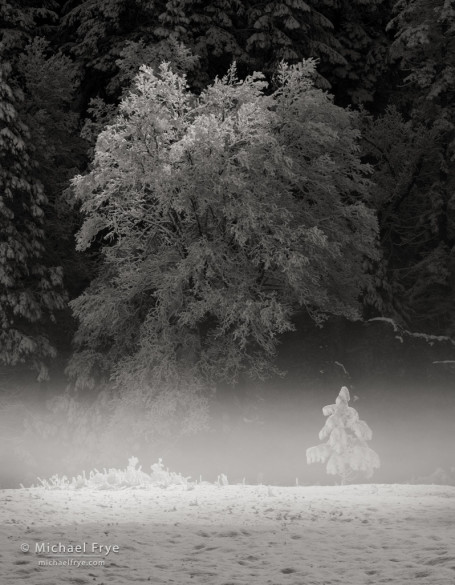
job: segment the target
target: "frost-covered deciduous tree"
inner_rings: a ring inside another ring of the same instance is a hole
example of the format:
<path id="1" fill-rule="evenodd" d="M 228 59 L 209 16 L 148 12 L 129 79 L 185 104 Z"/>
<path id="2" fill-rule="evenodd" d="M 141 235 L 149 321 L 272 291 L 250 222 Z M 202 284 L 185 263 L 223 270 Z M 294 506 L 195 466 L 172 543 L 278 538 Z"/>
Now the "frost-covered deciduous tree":
<path id="1" fill-rule="evenodd" d="M 377 221 L 368 204 L 370 190 L 369 167 L 359 160 L 357 117 L 354 113 L 336 106 L 329 95 L 313 86 L 314 64 L 309 60 L 293 67 L 282 64 L 277 74 L 278 90 L 266 96 L 264 76 L 258 72 L 240 82 L 233 66 L 226 77 L 217 80 L 197 97 L 189 92 L 184 75 L 175 74 L 166 63 L 157 72 L 143 66 L 130 93 L 122 102 L 118 116 L 98 137 L 91 172 L 72 181 L 86 218 L 77 238 L 79 251 L 97 241 L 105 257 L 97 278 L 71 305 L 80 324 L 76 339 L 78 349 L 70 368 L 81 379 L 97 369 L 126 387 L 131 376 L 144 382 L 161 381 L 181 375 L 212 381 L 218 377 L 232 382 L 243 368 L 260 375 L 272 358 L 280 333 L 291 330 L 294 311 L 305 309 L 317 322 L 332 314 L 357 319 L 360 312 L 359 296 L 370 278 L 363 272 L 363 260 L 376 257 Z"/>
<path id="2" fill-rule="evenodd" d="M 380 466 L 380 461 L 377 453 L 370 448 L 366 442 L 372 439 L 372 432 L 367 423 L 359 419 L 357 411 L 348 405 L 350 397 L 347 387 L 342 387 L 335 404 L 323 407 L 323 414 L 328 417 L 324 426 L 319 433 L 320 440 L 328 440 L 324 443 L 307 449 L 306 454 L 308 464 L 316 462 L 327 463 L 326 470 L 329 475 L 339 475 L 343 484 L 350 480 L 357 472 L 361 472 L 370 478 L 374 470 Z"/>

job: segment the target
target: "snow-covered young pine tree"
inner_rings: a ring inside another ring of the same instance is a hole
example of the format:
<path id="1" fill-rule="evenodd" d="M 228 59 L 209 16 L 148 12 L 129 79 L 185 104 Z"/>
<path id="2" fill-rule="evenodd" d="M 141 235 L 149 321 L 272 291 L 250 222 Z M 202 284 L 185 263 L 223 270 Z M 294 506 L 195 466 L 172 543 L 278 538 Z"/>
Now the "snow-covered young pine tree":
<path id="1" fill-rule="evenodd" d="M 366 442 L 372 439 L 372 432 L 367 423 L 359 419 L 357 411 L 348 405 L 350 397 L 347 387 L 342 387 L 334 404 L 326 406 L 322 409 L 324 416 L 329 416 L 319 434 L 320 440 L 329 439 L 324 443 L 307 449 L 306 454 L 308 463 L 320 462 L 327 463 L 326 470 L 329 475 L 339 475 L 343 484 L 352 479 L 357 472 L 363 472 L 367 478 L 372 476 L 374 468 L 379 468 L 380 464 L 379 455 L 369 447 Z"/>

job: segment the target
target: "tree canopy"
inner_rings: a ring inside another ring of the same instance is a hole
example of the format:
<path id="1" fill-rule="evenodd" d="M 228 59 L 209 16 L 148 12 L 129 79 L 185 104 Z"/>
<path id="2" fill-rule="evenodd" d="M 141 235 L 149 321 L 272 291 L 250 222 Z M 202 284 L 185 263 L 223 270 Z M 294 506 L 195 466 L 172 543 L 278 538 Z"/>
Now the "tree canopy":
<path id="1" fill-rule="evenodd" d="M 242 369 L 261 375 L 274 352 L 280 334 L 291 329 L 293 312 L 303 307 L 317 322 L 329 315 L 342 315 L 353 320 L 361 315 L 360 296 L 369 279 L 363 268 L 365 259 L 377 259 L 376 243 L 377 227 L 375 216 L 368 206 L 371 191 L 370 168 L 359 160 L 357 115 L 334 105 L 330 95 L 314 87 L 314 62 L 307 61 L 295 66 L 280 65 L 277 75 L 278 89 L 269 96 L 264 93 L 267 84 L 260 72 L 239 81 L 234 65 L 223 79 L 218 78 L 198 98 L 188 90 L 185 76 L 174 73 L 165 62 L 157 72 L 143 66 L 114 121 L 98 137 L 91 171 L 72 180 L 76 196 L 81 202 L 85 219 L 77 238 L 80 251 L 97 242 L 102 247 L 103 267 L 86 291 L 71 303 L 79 322 L 77 338 L 80 359 L 115 377 L 123 371 L 159 379 L 184 364 L 196 377 L 211 380 L 223 378 L 233 382 Z"/>

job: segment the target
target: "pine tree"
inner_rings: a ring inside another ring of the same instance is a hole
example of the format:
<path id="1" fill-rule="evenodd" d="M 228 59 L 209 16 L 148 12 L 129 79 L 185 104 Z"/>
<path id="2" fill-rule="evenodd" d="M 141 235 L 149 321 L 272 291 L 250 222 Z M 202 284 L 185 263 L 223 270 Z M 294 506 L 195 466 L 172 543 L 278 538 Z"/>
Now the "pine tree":
<path id="1" fill-rule="evenodd" d="M 387 57 L 387 53 L 390 43 L 385 30 L 387 24 L 390 18 L 390 11 L 389 0 L 339 0 L 335 2 L 329 0 L 325 0 L 324 7 L 319 8 L 333 24 L 332 34 L 338 44 L 338 52 L 343 59 L 336 62 L 328 60 L 321 61 L 321 72 L 330 82 L 337 101 L 340 105 L 361 104 L 371 104 L 375 101 L 376 93 L 381 91 L 381 80 L 388 72 L 389 65 Z"/>
<path id="2" fill-rule="evenodd" d="M 365 297 L 366 304 L 373 306 L 375 315 L 385 315 L 396 320 L 406 327 L 443 334 L 454 330 L 453 297 L 450 281 L 451 264 L 451 241 L 455 236 L 453 216 L 445 204 L 440 189 L 444 189 L 443 184 L 435 185 L 435 172 L 441 160 L 440 154 L 439 131 L 431 125 L 427 126 L 414 120 L 406 120 L 395 107 L 389 107 L 383 116 L 374 119 L 368 116 L 364 118 L 363 151 L 375 167 L 375 178 L 374 198 L 380 224 L 380 237 L 383 259 L 377 267 L 375 276 L 376 284 L 371 293 Z"/>
<path id="3" fill-rule="evenodd" d="M 79 118 L 77 113 L 73 111 L 74 100 L 78 87 L 78 74 L 70 58 L 54 51 L 47 40 L 42 37 L 35 37 L 25 46 L 24 50 L 17 60 L 17 69 L 20 76 L 24 99 L 18 106 L 20 117 L 29 129 L 30 142 L 34 149 L 35 173 L 42 185 L 46 194 L 46 203 L 43 209 L 45 215 L 43 227 L 47 238 L 45 256 L 50 263 L 64 266 L 65 274 L 65 282 L 69 288 L 76 287 L 78 293 L 88 265 L 86 257 L 83 266 L 74 249 L 74 234 L 80 226 L 74 207 L 69 205 L 64 193 L 70 179 L 78 169 L 82 167 L 86 158 L 87 143 L 79 137 Z"/>
<path id="4" fill-rule="evenodd" d="M 83 111 L 90 100 L 98 96 L 105 97 L 107 93 L 112 98 L 112 91 L 118 91 L 114 98 L 118 98 L 123 88 L 119 87 L 117 60 L 121 57 L 122 51 L 131 43 L 142 43 L 148 48 L 155 46 L 155 51 L 159 53 L 160 45 L 167 40 L 156 35 L 154 31 L 159 28 L 159 16 L 165 5 L 164 0 L 158 0 L 151 2 L 140 0 L 78 0 L 74 2 L 68 2 L 63 6 L 59 29 L 61 41 L 61 50 L 66 54 L 70 54 L 79 66 L 83 75 L 81 83 L 81 102 L 80 107 Z"/>
<path id="5" fill-rule="evenodd" d="M 377 185 L 374 196 L 380 224 L 381 242 L 384 260 L 379 266 L 376 275 L 381 292 L 374 302 L 380 314 L 394 318 L 410 329 L 451 336 L 455 334 L 455 311 L 454 307 L 455 267 L 453 256 L 455 241 L 455 207 L 453 195 L 455 184 L 454 160 L 455 156 L 455 109 L 453 95 L 455 88 L 454 50 L 455 30 L 453 24 L 455 13 L 453 3 L 440 0 L 430 3 L 423 0 L 398 1 L 394 7 L 394 17 L 389 24 L 389 30 L 394 36 L 389 56 L 401 77 L 392 94 L 392 104 L 380 118 L 366 120 L 364 131 L 364 153 L 375 168 L 374 180 Z"/>
<path id="6" fill-rule="evenodd" d="M 296 64 L 304 58 L 315 58 L 321 64 L 317 71 L 317 85 L 325 89 L 330 87 L 329 76 L 333 78 L 333 71 L 349 65 L 341 52 L 342 46 L 334 32 L 334 25 L 331 19 L 335 2 L 331 0 L 320 2 L 297 0 L 285 0 L 267 2 L 231 0 L 216 0 L 208 4 L 200 0 L 173 0 L 166 3 L 166 9 L 158 16 L 162 25 L 154 32 L 166 38 L 173 33 L 199 57 L 201 62 L 202 86 L 206 85 L 213 76 L 224 73 L 234 59 L 238 65 L 239 71 L 246 74 L 258 70 L 272 76 L 281 60 Z"/>
<path id="7" fill-rule="evenodd" d="M 43 260 L 45 235 L 43 207 L 47 204 L 41 183 L 36 179 L 36 168 L 29 143 L 30 133 L 18 114 L 23 97 L 23 92 L 15 81 L 5 47 L 0 47 L 3 56 L 0 68 L 0 362 L 9 366 L 31 361 L 39 370 L 41 376 L 45 376 L 44 359 L 56 353 L 44 332 L 44 324 L 52 319 L 55 311 L 64 307 L 61 268 L 46 266 Z"/>
<path id="8" fill-rule="evenodd" d="M 247 16 L 248 20 L 248 30 L 254 31 L 247 37 L 246 46 L 248 54 L 262 64 L 263 70 L 268 71 L 274 70 L 282 59 L 293 63 L 311 57 L 319 60 L 323 67 L 329 68 L 346 64 L 344 57 L 340 53 L 341 46 L 333 33 L 334 27 L 327 14 L 331 1 L 318 2 L 299 0 L 282 0 L 278 2 L 262 2 L 252 1 L 248 2 Z M 319 75 L 318 84 L 326 89 L 331 87 L 327 79 Z"/>
<path id="9" fill-rule="evenodd" d="M 357 472 L 362 472 L 369 478 L 373 474 L 373 470 L 380 467 L 380 461 L 378 455 L 365 443 L 372 439 L 372 431 L 364 421 L 360 420 L 357 411 L 348 405 L 350 397 L 347 387 L 342 387 L 335 404 L 323 407 L 323 414 L 328 417 L 324 426 L 319 433 L 320 440 L 328 439 L 327 442 L 307 449 L 306 454 L 308 464 L 316 462 L 327 463 L 326 470 L 329 475 L 339 475 L 343 484 L 352 479 Z"/>
<path id="10" fill-rule="evenodd" d="M 14 212 L 11 222 L 17 230 L 16 239 L 27 241 L 27 246 L 34 245 L 34 252 L 29 251 L 16 259 L 17 281 L 12 287 L 17 294 L 30 295 L 39 303 L 43 312 L 40 317 L 27 315 L 24 309 L 16 313 L 15 324 L 20 326 L 22 334 L 28 333 L 39 344 L 28 342 L 29 349 L 25 350 L 26 343 L 22 341 L 21 358 L 11 344 L 5 352 L 9 356 L 2 360 L 11 365 L 25 361 L 41 362 L 40 369 L 45 355 L 51 356 L 61 342 L 70 345 L 72 322 L 65 300 L 63 281 L 70 287 L 75 282 L 78 294 L 89 262 L 84 258 L 83 271 L 74 250 L 74 233 L 77 228 L 77 215 L 65 200 L 64 191 L 70 178 L 80 166 L 87 146 L 78 135 L 78 117 L 73 108 L 77 85 L 77 72 L 71 60 L 60 53 L 56 47 L 56 34 L 59 5 L 53 0 L 40 1 L 36 0 L 4 0 L 0 5 L 0 32 L 2 39 L 3 90 L 7 92 L 3 106 L 8 109 L 10 116 L 2 116 L 4 139 L 7 130 L 14 134 L 17 160 L 8 170 L 22 179 L 22 185 L 16 182 L 9 199 L 5 197 L 5 206 Z M 58 328 L 51 320 L 55 310 L 64 308 L 58 314 L 59 321 Z M 54 310 L 50 309 L 49 296 L 56 293 Z M 32 271 L 44 270 L 40 279 Z M 27 277 L 18 277 L 21 270 L 27 271 Z M 44 296 L 41 291 L 45 285 L 48 292 Z M 53 282 L 45 284 L 46 277 Z M 10 155 L 14 156 L 9 143 Z"/>
<path id="11" fill-rule="evenodd" d="M 159 26 L 154 29 L 154 34 L 163 40 L 175 38 L 189 48 L 193 54 L 197 56 L 200 64 L 196 75 L 188 76 L 190 85 L 200 90 L 207 86 L 216 75 L 224 74 L 231 62 L 235 60 L 242 69 L 243 64 L 251 65 L 245 49 L 245 32 L 246 26 L 245 13 L 247 6 L 240 0 L 215 0 L 209 3 L 199 0 L 172 0 L 167 2 L 164 9 L 159 15 Z"/>

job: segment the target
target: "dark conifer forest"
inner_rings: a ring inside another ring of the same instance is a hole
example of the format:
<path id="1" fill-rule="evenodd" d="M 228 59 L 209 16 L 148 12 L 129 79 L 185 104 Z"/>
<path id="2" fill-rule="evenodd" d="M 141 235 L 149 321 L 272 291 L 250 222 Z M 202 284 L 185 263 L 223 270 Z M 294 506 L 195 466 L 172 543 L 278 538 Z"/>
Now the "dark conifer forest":
<path id="1" fill-rule="evenodd" d="M 288 0 L 256 2 L 252 0 L 0 0 L 0 459 L 3 471 L 0 487 L 11 487 L 45 473 L 76 473 L 93 466 L 122 465 L 132 454 L 154 462 L 159 456 L 183 472 L 261 477 L 277 482 L 326 480 L 306 464 L 304 454 L 320 427 L 320 408 L 345 385 L 374 430 L 373 442 L 383 462 L 377 481 L 404 481 L 454 466 L 453 439 L 455 348 L 455 3 L 443 0 Z"/>

